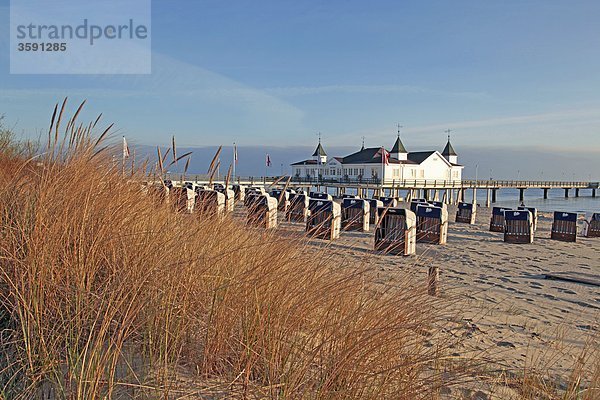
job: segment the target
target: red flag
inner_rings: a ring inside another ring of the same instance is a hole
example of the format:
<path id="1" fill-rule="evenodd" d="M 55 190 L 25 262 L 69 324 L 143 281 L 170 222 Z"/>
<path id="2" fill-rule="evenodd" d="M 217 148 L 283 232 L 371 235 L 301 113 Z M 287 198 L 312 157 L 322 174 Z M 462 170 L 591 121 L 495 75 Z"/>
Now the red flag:
<path id="1" fill-rule="evenodd" d="M 266 154 L 266 166 L 269 167 L 271 166 L 271 160 L 269 154 Z"/>
<path id="2" fill-rule="evenodd" d="M 389 162 L 390 154 L 385 148 L 381 147 L 379 151 L 377 152 L 375 156 L 381 155 L 381 158 L 382 164 L 389 165 Z"/>

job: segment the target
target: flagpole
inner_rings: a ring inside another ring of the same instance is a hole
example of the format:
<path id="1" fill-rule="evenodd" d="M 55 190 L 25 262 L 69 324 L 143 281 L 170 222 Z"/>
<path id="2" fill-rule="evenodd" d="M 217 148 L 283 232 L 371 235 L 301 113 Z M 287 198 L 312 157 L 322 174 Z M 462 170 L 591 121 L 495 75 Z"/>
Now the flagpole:
<path id="1" fill-rule="evenodd" d="M 125 136 L 123 136 L 122 149 L 122 177 L 126 176 L 125 175 L 125 162 L 127 147 Z"/>
<path id="2" fill-rule="evenodd" d="M 233 142 L 233 171 L 232 169 L 233 175 L 233 182 L 235 183 L 236 170 L 237 156 L 237 151 L 235 142 Z"/>
<path id="3" fill-rule="evenodd" d="M 383 186 L 384 180 L 383 182 L 384 176 L 384 164 L 385 150 L 383 146 L 381 148 L 381 188 L 382 195 L 383 193 Z"/>

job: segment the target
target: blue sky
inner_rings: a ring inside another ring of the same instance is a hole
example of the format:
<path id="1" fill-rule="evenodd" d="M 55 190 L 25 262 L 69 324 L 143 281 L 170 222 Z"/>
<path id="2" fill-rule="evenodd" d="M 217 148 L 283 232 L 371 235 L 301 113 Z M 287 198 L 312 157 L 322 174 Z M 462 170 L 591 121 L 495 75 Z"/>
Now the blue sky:
<path id="1" fill-rule="evenodd" d="M 173 1 L 152 1 L 153 74 L 146 76 L 41 76 L 8 74 L 9 29 L 0 28 L 0 113 L 17 132 L 31 136 L 46 128 L 53 103 L 67 94 L 74 104 L 87 98 L 89 117 L 101 112 L 133 142 L 143 144 L 166 144 L 173 133 L 184 146 L 201 146 L 225 144 L 284 146 L 313 145 L 320 130 L 325 144 L 332 146 L 360 145 L 362 135 L 370 146 L 393 144 L 396 122 L 403 124 L 403 140 L 409 151 L 444 147 L 446 128 L 452 129 L 455 148 L 525 147 L 539 151 L 600 152 L 600 1 L 326 1 Z M 8 27 L 8 0 L 0 0 L 0 27 Z"/>

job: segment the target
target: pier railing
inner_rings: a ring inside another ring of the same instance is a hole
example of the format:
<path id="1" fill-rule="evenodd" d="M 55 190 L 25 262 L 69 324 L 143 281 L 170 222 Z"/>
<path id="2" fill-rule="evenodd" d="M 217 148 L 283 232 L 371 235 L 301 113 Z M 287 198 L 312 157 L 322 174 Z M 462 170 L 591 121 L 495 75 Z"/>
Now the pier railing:
<path id="1" fill-rule="evenodd" d="M 441 180 L 407 179 L 398 180 L 394 179 L 387 179 L 382 183 L 379 178 L 369 178 L 353 177 L 339 178 L 317 177 L 295 177 L 291 177 L 291 184 L 295 186 L 317 186 L 371 188 L 376 187 L 404 189 L 501 189 L 509 188 L 522 189 L 536 188 L 545 189 L 599 189 L 599 182 L 573 181 L 514 180 Z M 270 184 L 278 180 L 284 184 L 289 177 L 284 176 L 255 177 L 235 177 L 235 183 L 255 185 Z M 193 176 L 187 176 L 187 180 L 202 183 L 209 182 L 205 176 Z M 173 176 L 175 179 L 180 178 Z"/>

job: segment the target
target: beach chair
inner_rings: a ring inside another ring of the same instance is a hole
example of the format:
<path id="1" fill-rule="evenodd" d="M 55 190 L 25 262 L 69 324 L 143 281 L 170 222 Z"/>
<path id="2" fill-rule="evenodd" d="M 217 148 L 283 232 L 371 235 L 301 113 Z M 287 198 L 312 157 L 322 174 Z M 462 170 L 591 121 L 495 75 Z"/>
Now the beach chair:
<path id="1" fill-rule="evenodd" d="M 537 227 L 538 217 L 538 213 L 537 209 L 533 207 L 520 206 L 516 209 L 521 210 L 527 210 L 531 212 L 532 216 L 533 228 L 534 232 L 536 231 Z"/>
<path id="2" fill-rule="evenodd" d="M 474 224 L 476 216 L 476 204 L 474 203 L 459 202 L 457 210 L 455 222 L 460 223 Z"/>
<path id="3" fill-rule="evenodd" d="M 365 200 L 369 202 L 369 207 L 370 211 L 369 216 L 369 226 L 373 226 L 377 225 L 378 221 L 378 208 L 383 207 L 383 203 L 381 200 L 375 199 L 367 199 Z"/>
<path id="4" fill-rule="evenodd" d="M 286 217 L 287 220 L 291 222 L 305 222 L 307 217 L 308 212 L 309 198 L 306 194 L 300 193 L 294 193 L 289 195 L 289 199 L 290 203 Z"/>
<path id="5" fill-rule="evenodd" d="M 562 212 L 556 211 L 554 213 L 554 217 L 551 230 L 551 239 L 568 242 L 576 242 L 577 230 L 577 222 L 578 214 L 570 212 Z"/>
<path id="6" fill-rule="evenodd" d="M 417 220 L 417 229 L 416 234 L 417 238 L 417 242 L 419 242 L 444 245 L 447 241 L 448 221 L 448 213 L 445 209 L 428 205 L 421 204 L 417 208 L 416 216 Z"/>
<path id="7" fill-rule="evenodd" d="M 586 215 L 586 219 L 584 223 L 583 234 L 584 237 L 592 238 L 593 237 L 600 237 L 600 213 L 590 213 Z"/>
<path id="8" fill-rule="evenodd" d="M 287 191 L 285 191 L 281 189 L 274 189 L 270 191 L 270 196 L 278 200 L 278 211 L 282 212 L 284 217 L 286 214 L 289 206 L 289 202 L 290 192 L 286 190 Z"/>
<path id="9" fill-rule="evenodd" d="M 224 215 L 226 210 L 226 199 L 224 194 L 212 189 L 208 189 L 204 190 L 201 190 L 197 192 L 195 207 L 194 207 L 196 214 L 204 216 L 216 216 L 220 217 Z"/>
<path id="10" fill-rule="evenodd" d="M 229 213 L 234 211 L 235 196 L 235 192 L 231 189 L 227 189 L 222 185 L 214 190 L 225 195 L 225 211 Z"/>
<path id="11" fill-rule="evenodd" d="M 321 192 L 310 192 L 308 196 L 312 199 L 329 200 L 333 200 L 332 196 L 330 194 Z"/>
<path id="12" fill-rule="evenodd" d="M 356 195 L 347 194 L 343 194 L 341 197 L 342 199 L 351 198 L 356 199 L 360 199 L 360 196 Z"/>
<path id="13" fill-rule="evenodd" d="M 533 217 L 529 210 L 504 210 L 504 242 L 522 244 L 532 243 L 534 238 Z"/>
<path id="14" fill-rule="evenodd" d="M 170 189 L 161 183 L 155 183 L 149 185 L 145 187 L 146 194 L 152 198 L 157 205 L 166 203 L 168 201 L 169 193 Z"/>
<path id="15" fill-rule="evenodd" d="M 391 254 L 412 255 L 416 254 L 416 214 L 409 210 L 398 208 L 377 208 L 379 222 L 376 226 L 375 231 L 374 250 Z"/>
<path id="16" fill-rule="evenodd" d="M 311 237 L 328 240 L 334 240 L 338 238 L 340 234 L 341 222 L 341 208 L 339 204 L 331 200 L 309 199 L 308 212 L 306 223 L 306 232 L 309 237 Z"/>
<path id="17" fill-rule="evenodd" d="M 237 185 L 233 185 L 233 189 L 235 197 L 235 202 L 240 201 L 244 202 L 245 196 L 245 186 L 239 185 L 235 184 Z"/>
<path id="18" fill-rule="evenodd" d="M 398 200 L 394 197 L 379 196 L 375 198 L 379 199 L 378 200 L 382 201 L 384 207 L 396 208 L 398 204 Z"/>
<path id="19" fill-rule="evenodd" d="M 428 200 L 422 199 L 415 199 L 410 202 L 410 210 L 416 213 L 417 207 L 420 205 L 424 205 L 431 204 L 426 201 Z"/>
<path id="20" fill-rule="evenodd" d="M 258 194 L 262 195 L 266 194 L 264 188 L 260 187 L 246 187 L 245 190 L 245 194 L 244 205 L 247 209 L 248 205 L 248 196 L 251 194 Z"/>
<path id="21" fill-rule="evenodd" d="M 505 226 L 505 221 L 504 212 L 511 209 L 504 207 L 492 207 L 492 213 L 490 221 L 490 226 L 489 230 L 493 232 L 504 232 Z"/>
<path id="22" fill-rule="evenodd" d="M 277 218 L 278 212 L 278 204 L 277 199 L 266 194 L 252 193 L 248 195 L 250 196 L 247 218 L 247 225 L 269 229 L 276 228 L 278 224 Z"/>
<path id="23" fill-rule="evenodd" d="M 169 191 L 169 197 L 171 200 L 173 206 L 177 212 L 185 213 L 189 213 L 193 212 L 194 208 L 194 203 L 195 195 L 194 190 L 190 189 L 187 187 L 172 187 Z"/>
<path id="24" fill-rule="evenodd" d="M 436 207 L 443 208 L 447 208 L 447 204 L 441 201 L 429 201 L 428 203 Z"/>
<path id="25" fill-rule="evenodd" d="M 369 232 L 370 208 L 369 201 L 353 198 L 344 198 L 342 202 L 342 226 L 343 230 Z"/>

